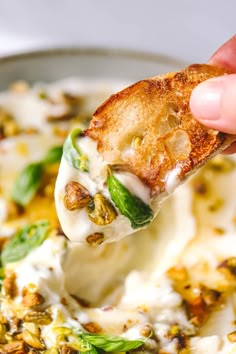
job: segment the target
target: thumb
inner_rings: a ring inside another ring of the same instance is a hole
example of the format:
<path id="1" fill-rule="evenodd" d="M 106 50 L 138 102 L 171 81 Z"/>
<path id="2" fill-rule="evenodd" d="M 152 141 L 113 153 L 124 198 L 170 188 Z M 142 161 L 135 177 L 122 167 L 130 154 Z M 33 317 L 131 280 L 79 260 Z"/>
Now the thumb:
<path id="1" fill-rule="evenodd" d="M 192 113 L 196 119 L 198 119 L 200 123 L 214 129 L 224 132 L 234 134 L 236 133 L 236 74 L 232 74 L 210 79 L 198 85 L 193 91 L 190 100 L 190 106 Z"/>

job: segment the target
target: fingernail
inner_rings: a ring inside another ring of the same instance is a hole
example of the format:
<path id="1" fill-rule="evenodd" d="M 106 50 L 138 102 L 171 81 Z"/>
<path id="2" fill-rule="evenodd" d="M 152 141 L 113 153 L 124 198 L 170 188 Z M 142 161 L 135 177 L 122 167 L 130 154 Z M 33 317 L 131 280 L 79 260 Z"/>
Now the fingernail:
<path id="1" fill-rule="evenodd" d="M 190 105 L 193 115 L 199 120 L 205 120 L 209 121 L 210 120 L 214 121 L 220 119 L 220 110 L 222 94 L 224 89 L 224 86 L 221 78 L 215 78 L 202 83 L 195 88 L 192 93 L 190 101 Z"/>

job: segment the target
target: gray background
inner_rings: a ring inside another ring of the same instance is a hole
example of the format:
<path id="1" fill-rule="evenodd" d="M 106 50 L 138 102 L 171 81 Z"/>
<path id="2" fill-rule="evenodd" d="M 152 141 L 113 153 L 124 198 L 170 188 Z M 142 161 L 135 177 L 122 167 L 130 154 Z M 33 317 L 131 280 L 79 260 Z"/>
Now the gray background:
<path id="1" fill-rule="evenodd" d="M 162 0 L 83 0 L 0 0 L 0 54 L 7 54 L 45 47 L 75 46 L 125 48 L 164 54 L 190 62 L 203 62 L 225 41 L 235 33 L 236 23 L 236 0 Z"/>

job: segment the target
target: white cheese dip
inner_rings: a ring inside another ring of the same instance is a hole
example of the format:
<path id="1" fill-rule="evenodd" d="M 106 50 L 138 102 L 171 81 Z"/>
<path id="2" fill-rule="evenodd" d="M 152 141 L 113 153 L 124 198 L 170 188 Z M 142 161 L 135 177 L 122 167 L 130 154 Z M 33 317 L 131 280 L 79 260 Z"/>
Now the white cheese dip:
<path id="1" fill-rule="evenodd" d="M 46 312 L 50 314 L 50 323 L 38 325 L 45 349 L 60 350 L 63 345 L 76 345 L 76 336 L 72 333 L 75 328 L 87 333 L 94 330 L 132 340 L 147 337 L 151 330 L 153 335 L 145 344 L 145 353 L 161 352 L 175 354 L 182 352 L 197 354 L 227 354 L 236 352 L 235 331 L 235 268 L 227 266 L 227 261 L 236 259 L 236 209 L 234 192 L 236 188 L 236 171 L 234 158 L 217 157 L 186 183 L 165 200 L 157 217 L 145 230 L 141 230 L 116 242 L 102 244 L 96 247 L 83 243 L 70 242 L 55 227 L 43 243 L 24 257 L 5 266 L 6 276 L 14 272 L 16 293 L 13 298 L 7 294 L 7 285 L 3 283 L 1 294 L 1 313 L 7 321 L 14 315 L 24 320 L 24 316 L 29 313 L 36 315 Z M 30 162 L 40 160 L 50 147 L 62 143 L 62 139 L 52 134 L 52 126 L 48 125 L 46 133 L 32 135 L 21 135 L 0 141 L 0 231 L 2 237 L 10 237 L 22 226 L 30 222 L 31 210 L 18 219 L 10 219 L 8 206 L 10 189 L 19 171 Z M 71 232 L 72 224 L 79 225 L 80 214 L 73 219 L 73 211 L 64 210 L 63 197 L 65 184 L 75 178 L 82 181 L 91 194 L 102 191 L 109 198 L 105 183 L 106 175 L 102 178 L 105 164 L 96 154 L 95 143 L 85 138 L 79 147 L 90 156 L 95 156 L 93 169 L 86 174 L 71 167 L 63 157 L 56 192 L 62 196 L 57 201 L 58 212 L 68 213 L 64 226 Z M 132 174 L 116 173 L 117 179 L 143 201 L 149 204 L 149 192 Z M 44 301 L 39 307 L 28 307 L 24 305 L 23 300 L 25 289 L 29 289 L 36 294 L 40 294 Z M 74 87 L 80 87 L 80 93 L 90 86 L 83 82 L 74 80 Z M 22 112 L 26 112 L 30 98 L 33 94 L 31 89 L 26 95 Z M 0 96 L 0 106 L 4 106 L 7 94 L 8 103 L 13 98 L 9 92 Z M 175 186 L 176 174 L 168 175 L 169 190 Z M 107 235 L 112 241 L 121 238 L 117 224 L 117 233 Z M 50 86 L 44 85 L 44 90 L 63 86 L 64 82 Z M 22 327 L 29 330 L 34 324 L 25 322 Z M 129 230 L 130 224 L 125 220 L 123 226 Z M 40 110 L 40 121 L 45 122 L 43 114 Z M 121 214 L 117 218 L 121 226 Z M 78 235 L 74 233 L 74 240 L 78 240 Z M 41 206 L 39 198 L 35 203 Z M 66 220 L 70 221 L 66 227 Z M 66 338 L 61 335 L 67 333 Z"/>
<path id="2" fill-rule="evenodd" d="M 102 159 L 96 148 L 96 143 L 90 137 L 83 137 L 78 139 L 78 146 L 81 152 L 87 156 L 89 163 L 89 172 L 83 172 L 71 166 L 64 156 L 62 157 L 55 189 L 55 201 L 59 219 L 64 232 L 72 241 L 79 242 L 84 242 L 88 236 L 97 233 L 102 233 L 105 237 L 104 242 L 112 242 L 120 240 L 121 238 L 134 232 L 129 219 L 123 215 L 117 210 L 118 215 L 113 222 L 103 226 L 98 225 L 90 220 L 85 208 L 72 211 L 68 210 L 64 202 L 65 190 L 66 185 L 72 181 L 78 182 L 87 189 L 91 196 L 100 193 L 112 202 L 111 197 L 108 190 L 106 181 L 107 177 L 107 169 L 108 163 Z M 113 174 L 130 192 L 140 198 L 145 203 L 149 205 L 151 201 L 149 188 L 145 186 L 135 175 L 127 172 L 118 172 Z"/>

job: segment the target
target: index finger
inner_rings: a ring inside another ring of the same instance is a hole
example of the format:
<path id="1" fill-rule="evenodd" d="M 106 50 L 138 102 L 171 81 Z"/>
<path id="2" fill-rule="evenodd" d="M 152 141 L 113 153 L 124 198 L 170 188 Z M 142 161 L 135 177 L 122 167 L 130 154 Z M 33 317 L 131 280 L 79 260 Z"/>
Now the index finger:
<path id="1" fill-rule="evenodd" d="M 236 73 L 236 35 L 235 35 L 231 38 L 218 49 L 209 60 L 209 64 L 220 66 L 231 70 Z"/>

